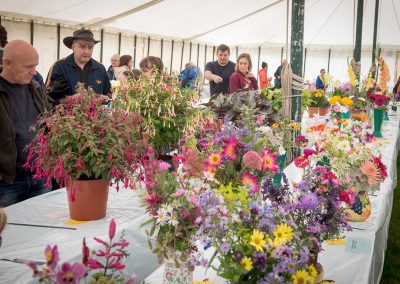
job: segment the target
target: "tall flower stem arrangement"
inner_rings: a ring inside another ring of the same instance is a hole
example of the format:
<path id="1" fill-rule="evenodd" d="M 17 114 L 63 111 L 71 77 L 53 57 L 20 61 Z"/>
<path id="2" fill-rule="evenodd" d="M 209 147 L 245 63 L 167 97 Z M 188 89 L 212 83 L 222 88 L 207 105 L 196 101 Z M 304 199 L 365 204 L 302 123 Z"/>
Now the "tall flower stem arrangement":
<path id="1" fill-rule="evenodd" d="M 126 94 L 124 96 L 126 99 L 126 107 L 128 111 L 141 114 L 144 120 L 141 124 L 141 130 L 154 148 L 160 153 L 165 153 L 171 150 L 178 148 L 178 141 L 193 132 L 193 123 L 202 116 L 201 110 L 194 107 L 195 103 L 199 100 L 199 96 L 196 91 L 187 89 L 183 90 L 179 88 L 178 79 L 173 77 L 167 78 L 162 76 L 158 76 L 154 78 L 148 78 L 143 76 L 136 80 L 132 80 L 127 82 Z"/>
<path id="2" fill-rule="evenodd" d="M 35 178 L 47 180 L 48 187 L 53 177 L 61 186 L 67 186 L 69 198 L 71 202 L 79 201 L 78 195 L 82 192 L 82 185 L 76 185 L 78 181 L 87 181 L 91 184 L 93 180 L 103 179 L 104 186 L 102 190 L 103 202 L 107 201 L 107 189 L 110 182 L 116 183 L 118 190 L 120 181 L 127 187 L 134 188 L 133 174 L 138 167 L 141 154 L 144 148 L 139 126 L 142 120 L 141 116 L 134 113 L 129 113 L 120 108 L 114 107 L 111 112 L 103 105 L 98 96 L 80 87 L 77 92 L 82 95 L 77 99 L 66 104 L 57 106 L 53 113 L 39 118 L 39 127 L 35 138 L 28 147 L 29 155 L 25 166 L 35 172 Z M 105 215 L 105 206 L 103 206 L 99 213 L 92 217 L 98 219 Z M 85 209 L 90 215 L 91 207 L 87 205 L 79 207 Z M 99 189 L 95 197 L 100 195 Z M 89 216 L 78 218 L 93 218 Z"/>

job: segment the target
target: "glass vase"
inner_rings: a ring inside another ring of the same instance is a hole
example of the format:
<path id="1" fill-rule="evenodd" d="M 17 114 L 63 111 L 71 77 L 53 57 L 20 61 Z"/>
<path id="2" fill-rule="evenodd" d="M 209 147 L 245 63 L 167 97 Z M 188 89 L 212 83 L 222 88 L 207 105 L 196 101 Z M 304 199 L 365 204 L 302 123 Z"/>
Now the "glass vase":
<path id="1" fill-rule="evenodd" d="M 193 280 L 193 269 L 189 262 L 189 257 L 185 258 L 183 261 L 182 258 L 173 258 L 177 256 L 173 251 L 169 257 L 169 258 L 164 260 L 164 265 L 163 284 L 171 284 L 175 283 L 186 284 L 192 284 Z"/>
<path id="2" fill-rule="evenodd" d="M 366 191 L 360 191 L 355 198 L 355 201 L 352 206 L 346 205 L 346 214 L 347 212 L 345 219 L 348 221 L 358 222 L 362 222 L 368 219 L 371 214 L 372 209 L 370 200 Z"/>
<path id="3" fill-rule="evenodd" d="M 379 109 L 374 109 L 374 127 L 373 136 L 376 137 L 383 137 L 381 130 L 383 121 L 383 110 Z"/>

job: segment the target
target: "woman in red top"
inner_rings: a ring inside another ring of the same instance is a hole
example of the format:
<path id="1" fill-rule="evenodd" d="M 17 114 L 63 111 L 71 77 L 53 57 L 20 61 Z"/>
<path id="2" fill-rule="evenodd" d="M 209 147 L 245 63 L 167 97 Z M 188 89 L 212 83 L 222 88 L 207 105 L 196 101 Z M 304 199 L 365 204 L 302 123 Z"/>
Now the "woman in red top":
<path id="1" fill-rule="evenodd" d="M 270 80 L 273 78 L 269 77 L 269 79 L 267 75 L 268 68 L 268 64 L 266 62 L 262 62 L 262 66 L 261 64 L 262 70 L 261 68 L 258 72 L 260 87 L 260 89 L 267 88 Z"/>
<path id="2" fill-rule="evenodd" d="M 245 89 L 258 90 L 258 85 L 257 80 L 251 72 L 252 66 L 251 56 L 247 53 L 241 53 L 237 59 L 237 63 L 235 67 L 235 72 L 231 76 L 229 82 L 229 93 L 233 93 L 239 89 Z"/>

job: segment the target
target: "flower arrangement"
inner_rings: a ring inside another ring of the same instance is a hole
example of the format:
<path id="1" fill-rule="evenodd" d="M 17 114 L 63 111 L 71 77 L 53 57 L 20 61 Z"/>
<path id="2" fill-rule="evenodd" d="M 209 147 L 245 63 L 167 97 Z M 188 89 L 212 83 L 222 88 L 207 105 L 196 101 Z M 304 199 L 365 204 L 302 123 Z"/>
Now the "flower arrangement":
<path id="1" fill-rule="evenodd" d="M 172 77 L 167 79 L 161 75 L 154 78 L 148 78 L 142 75 L 139 80 L 128 80 L 126 88 L 126 94 L 121 97 L 126 97 L 126 106 L 129 111 L 140 113 L 144 119 L 141 128 L 145 136 L 157 151 L 161 151 L 168 152 L 169 150 L 177 148 L 178 141 L 193 131 L 193 122 L 197 120 L 202 114 L 201 110 L 194 107 L 195 104 L 199 99 L 198 93 L 194 90 L 180 90 L 177 78 Z"/>
<path id="2" fill-rule="evenodd" d="M 39 129 L 35 129 L 37 133 L 35 138 L 28 147 L 29 152 L 26 167 L 36 171 L 35 178 L 45 178 L 49 187 L 52 178 L 56 179 L 62 187 L 72 179 L 102 179 L 115 181 L 118 189 L 118 182 L 122 181 L 126 187 L 133 187 L 133 181 L 130 177 L 137 167 L 138 158 L 142 152 L 144 143 L 140 136 L 139 125 L 142 119 L 138 114 L 129 113 L 115 106 L 111 112 L 101 103 L 96 95 L 80 86 L 77 92 L 82 95 L 76 100 L 56 107 L 53 113 L 45 115 L 39 118 Z"/>
<path id="3" fill-rule="evenodd" d="M 212 244 L 216 250 L 213 259 L 218 258 L 219 265 L 210 264 L 217 272 L 219 276 L 225 278 L 231 283 L 270 283 L 274 282 L 313 283 L 318 273 L 314 265 L 310 263 L 311 254 L 308 246 L 311 242 L 311 238 L 305 239 L 301 238 L 299 231 L 291 215 L 283 210 L 264 201 L 261 194 L 244 189 L 236 191 L 225 190 L 221 188 L 219 191 L 208 190 L 200 195 L 200 205 L 203 216 L 199 220 L 200 226 L 198 234 L 200 240 L 205 244 Z"/>
<path id="4" fill-rule="evenodd" d="M 379 78 L 379 82 L 377 83 L 377 87 L 383 92 L 387 91 L 388 90 L 387 83 L 390 79 L 389 69 L 387 64 L 382 57 L 379 57 L 378 59 L 378 63 L 380 71 Z"/>
<path id="5" fill-rule="evenodd" d="M 385 93 L 368 93 L 367 96 L 368 99 L 371 104 L 371 107 L 375 109 L 380 109 L 384 111 L 388 110 L 387 109 L 387 107 L 391 99 L 389 95 L 388 97 Z"/>
<path id="6" fill-rule="evenodd" d="M 193 238 L 198 227 L 195 221 L 199 214 L 199 195 L 203 188 L 203 184 L 197 180 L 193 179 L 191 181 L 180 172 L 169 171 L 170 164 L 155 159 L 155 154 L 153 150 L 149 148 L 145 158 L 144 167 L 144 180 L 147 192 L 143 200 L 151 219 L 142 225 L 147 225 L 151 224 L 151 229 L 146 231 L 150 239 L 155 238 L 155 245 L 149 242 L 150 247 L 160 260 L 172 258 L 187 262 L 197 250 L 195 243 Z M 192 161 L 189 153 L 187 158 L 183 155 L 179 155 L 180 161 Z M 179 163 L 177 159 L 173 159 L 177 163 Z M 180 168 L 177 164 L 175 168 Z"/>
<path id="7" fill-rule="evenodd" d="M 66 262 L 60 264 L 60 258 L 57 245 L 52 246 L 48 245 L 44 252 L 46 263 L 42 268 L 38 267 L 34 262 L 25 263 L 33 270 L 33 278 L 38 278 L 39 282 L 48 283 L 102 283 L 116 283 L 135 284 L 136 280 L 136 275 L 131 275 L 126 282 L 122 271 L 125 267 L 124 261 L 128 255 L 125 248 L 130 244 L 125 241 L 123 233 L 120 237 L 118 241 L 113 241 L 116 231 L 116 224 L 113 218 L 109 226 L 109 242 L 104 241 L 96 237 L 93 239 L 104 247 L 104 249 L 100 249 L 91 253 L 89 249 L 86 245 L 85 239 L 83 239 L 83 245 L 82 250 L 83 254 L 81 262 L 72 263 Z M 91 279 L 87 279 L 90 275 Z"/>
<path id="8" fill-rule="evenodd" d="M 351 107 L 354 103 L 353 100 L 347 97 L 333 96 L 332 96 L 329 101 L 332 110 L 334 114 L 341 114 L 349 112 Z"/>
<path id="9" fill-rule="evenodd" d="M 360 121 L 350 121 L 341 129 L 326 127 L 323 131 L 315 132 L 310 132 L 308 138 L 314 145 L 314 149 L 306 149 L 297 162 L 307 166 L 312 162 L 316 163 L 321 161 L 329 165 L 334 174 L 339 178 L 344 185 L 353 188 L 354 191 L 373 191 L 379 189 L 380 183 L 384 181 L 387 176 L 386 168 L 377 152 L 373 147 L 371 142 L 373 138 L 369 131 L 371 127 L 368 123 Z"/>

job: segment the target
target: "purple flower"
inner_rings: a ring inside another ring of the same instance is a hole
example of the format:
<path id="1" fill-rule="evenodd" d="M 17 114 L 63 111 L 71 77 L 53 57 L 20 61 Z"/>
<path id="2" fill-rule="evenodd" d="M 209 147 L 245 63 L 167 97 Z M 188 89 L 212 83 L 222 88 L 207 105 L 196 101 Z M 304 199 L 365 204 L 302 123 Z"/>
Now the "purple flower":
<path id="1" fill-rule="evenodd" d="M 71 266 L 68 262 L 64 262 L 66 263 L 63 263 L 60 271 L 58 272 L 56 277 L 57 283 L 61 283 L 61 284 L 65 283 L 69 283 L 71 284 L 78 283 L 81 278 L 85 275 L 86 271 L 86 270 L 85 266 L 81 263 L 75 263 Z"/>
<path id="2" fill-rule="evenodd" d="M 228 252 L 229 252 L 229 251 L 231 247 L 229 243 L 227 242 L 223 242 L 220 246 L 220 251 L 225 254 Z"/>
<path id="3" fill-rule="evenodd" d="M 314 193 L 310 193 L 304 195 L 301 200 L 301 205 L 304 209 L 308 209 L 313 210 L 317 208 L 319 204 L 318 198 L 316 194 Z"/>
<path id="4" fill-rule="evenodd" d="M 267 266 L 266 267 L 267 258 L 266 254 L 263 252 L 256 252 L 252 258 L 252 261 L 255 267 L 258 267 L 261 271 L 265 271 Z"/>
<path id="5" fill-rule="evenodd" d="M 236 250 L 233 254 L 233 256 L 235 260 L 235 261 L 239 262 L 243 259 L 244 255 L 241 251 Z"/>

